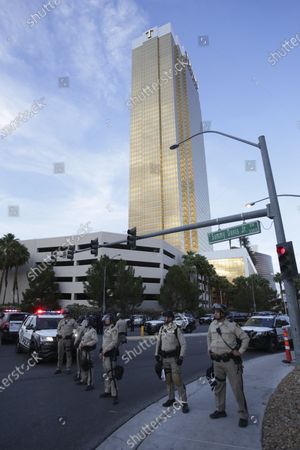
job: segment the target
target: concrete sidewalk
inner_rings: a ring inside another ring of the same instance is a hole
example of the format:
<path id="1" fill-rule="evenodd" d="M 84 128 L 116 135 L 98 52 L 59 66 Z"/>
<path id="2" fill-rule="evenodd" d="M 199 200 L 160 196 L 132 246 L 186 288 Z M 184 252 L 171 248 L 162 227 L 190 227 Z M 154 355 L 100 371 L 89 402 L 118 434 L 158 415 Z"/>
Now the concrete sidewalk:
<path id="1" fill-rule="evenodd" d="M 208 384 L 202 384 L 201 379 L 187 385 L 188 399 L 190 410 L 189 414 L 183 414 L 180 409 L 172 408 L 165 409 L 161 405 L 165 398 L 153 404 L 132 418 L 104 441 L 96 450 L 126 450 L 130 449 L 151 450 L 157 449 L 166 450 L 227 450 L 231 449 L 242 450 L 261 450 L 261 432 L 263 417 L 266 405 L 270 396 L 282 378 L 292 370 L 294 366 L 281 363 L 285 353 L 263 356 L 244 362 L 244 384 L 249 413 L 249 426 L 245 428 L 238 428 L 239 417 L 237 411 L 237 405 L 229 387 L 227 391 L 227 400 L 226 409 L 228 417 L 214 420 L 209 418 L 209 414 L 215 410 L 214 395 Z M 165 411 L 168 416 L 161 414 Z M 150 428 L 145 428 L 148 424 Z"/>

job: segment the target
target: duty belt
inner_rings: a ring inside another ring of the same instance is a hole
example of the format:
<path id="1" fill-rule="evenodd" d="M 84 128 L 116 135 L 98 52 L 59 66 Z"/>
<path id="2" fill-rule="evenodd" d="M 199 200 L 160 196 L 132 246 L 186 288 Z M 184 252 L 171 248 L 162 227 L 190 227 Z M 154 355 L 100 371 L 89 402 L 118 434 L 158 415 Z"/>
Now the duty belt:
<path id="1" fill-rule="evenodd" d="M 220 362 L 227 362 L 234 357 L 232 353 L 225 353 L 223 354 L 211 354 L 211 358 L 213 361 Z"/>
<path id="2" fill-rule="evenodd" d="M 163 358 L 176 357 L 179 355 L 179 348 L 174 349 L 176 350 L 169 351 L 165 351 L 161 350 L 161 355 Z"/>

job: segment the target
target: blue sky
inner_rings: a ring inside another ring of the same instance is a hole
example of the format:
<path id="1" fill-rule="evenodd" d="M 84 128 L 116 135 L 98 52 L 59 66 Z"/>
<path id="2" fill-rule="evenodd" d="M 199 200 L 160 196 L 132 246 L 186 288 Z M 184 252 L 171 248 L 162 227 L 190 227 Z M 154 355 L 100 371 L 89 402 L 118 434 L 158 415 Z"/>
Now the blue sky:
<path id="1" fill-rule="evenodd" d="M 0 65 L 1 69 L 0 100 L 0 130 L 4 128 L 22 112 L 30 111 L 33 103 L 44 97 L 45 105 L 14 130 L 0 139 L 1 154 L 0 177 L 0 218 L 1 234 L 11 232 L 21 239 L 75 234 L 82 223 L 90 222 L 92 230 L 123 232 L 127 229 L 128 211 L 129 145 L 130 112 L 126 104 L 130 95 L 131 41 L 149 28 L 170 22 L 181 43 L 188 52 L 198 82 L 203 119 L 211 122 L 211 128 L 254 141 L 263 133 L 266 137 L 278 193 L 300 194 L 299 169 L 300 111 L 299 67 L 300 45 L 290 45 L 287 53 L 272 64 L 268 58 L 285 43 L 300 33 L 300 5 L 296 0 L 285 3 L 275 0 L 250 1 L 244 0 L 57 0 L 54 8 L 43 9 L 41 18 L 32 15 L 40 11 L 47 2 L 38 1 L 0 0 Z M 246 211 L 245 202 L 268 196 L 259 152 L 254 148 L 217 136 L 209 135 L 205 138 L 212 218 Z M 282 198 L 280 202 L 287 240 L 293 240 L 299 266 L 300 262 L 300 198 Z M 277 269 L 274 228 L 269 219 L 262 219 L 263 233 L 251 238 L 252 245 L 258 245 L 258 250 L 272 255 Z M 245 171 L 245 160 L 256 160 L 256 171 Z M 19 216 L 8 216 L 8 206 L 19 206 Z M 54 163 L 64 163 L 64 173 L 54 173 Z M 70 87 L 58 87 L 61 77 L 68 77 Z M 208 36 L 208 46 L 199 46 L 199 36 Z M 218 244 L 215 249 L 225 248 L 227 244 Z"/>

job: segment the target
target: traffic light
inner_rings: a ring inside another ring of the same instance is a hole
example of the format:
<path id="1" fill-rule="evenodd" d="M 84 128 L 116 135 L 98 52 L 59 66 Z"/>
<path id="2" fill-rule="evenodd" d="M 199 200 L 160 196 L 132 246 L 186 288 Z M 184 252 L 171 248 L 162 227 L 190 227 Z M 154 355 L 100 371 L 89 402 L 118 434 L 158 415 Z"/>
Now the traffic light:
<path id="1" fill-rule="evenodd" d="M 136 248 L 136 227 L 132 228 L 127 230 L 127 247 L 131 250 L 137 249 Z"/>
<path id="2" fill-rule="evenodd" d="M 282 279 L 293 280 L 298 276 L 298 272 L 292 243 L 291 241 L 279 244 L 277 244 L 277 251 L 282 278 Z"/>
<path id="3" fill-rule="evenodd" d="M 99 244 L 98 238 L 91 240 L 91 245 L 90 243 L 91 249 L 91 254 L 95 256 L 98 256 L 98 252 Z"/>
<path id="4" fill-rule="evenodd" d="M 73 260 L 74 258 L 75 249 L 75 245 L 69 245 L 67 249 L 67 256 L 66 254 L 67 259 Z"/>

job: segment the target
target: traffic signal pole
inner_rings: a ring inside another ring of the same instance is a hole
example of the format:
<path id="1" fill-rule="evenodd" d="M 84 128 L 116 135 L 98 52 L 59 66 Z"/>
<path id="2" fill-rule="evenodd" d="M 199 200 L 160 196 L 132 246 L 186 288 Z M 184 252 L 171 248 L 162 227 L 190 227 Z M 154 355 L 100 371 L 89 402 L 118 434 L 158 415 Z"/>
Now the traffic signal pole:
<path id="1" fill-rule="evenodd" d="M 270 201 L 271 212 L 274 218 L 274 223 L 277 245 L 286 241 L 284 229 L 276 190 L 267 148 L 266 141 L 264 136 L 259 136 L 259 146 L 261 153 L 265 174 L 267 185 Z M 300 310 L 297 298 L 296 286 L 294 280 L 283 279 L 285 290 L 291 327 L 291 331 L 295 354 L 295 361 L 296 365 L 300 366 Z"/>

